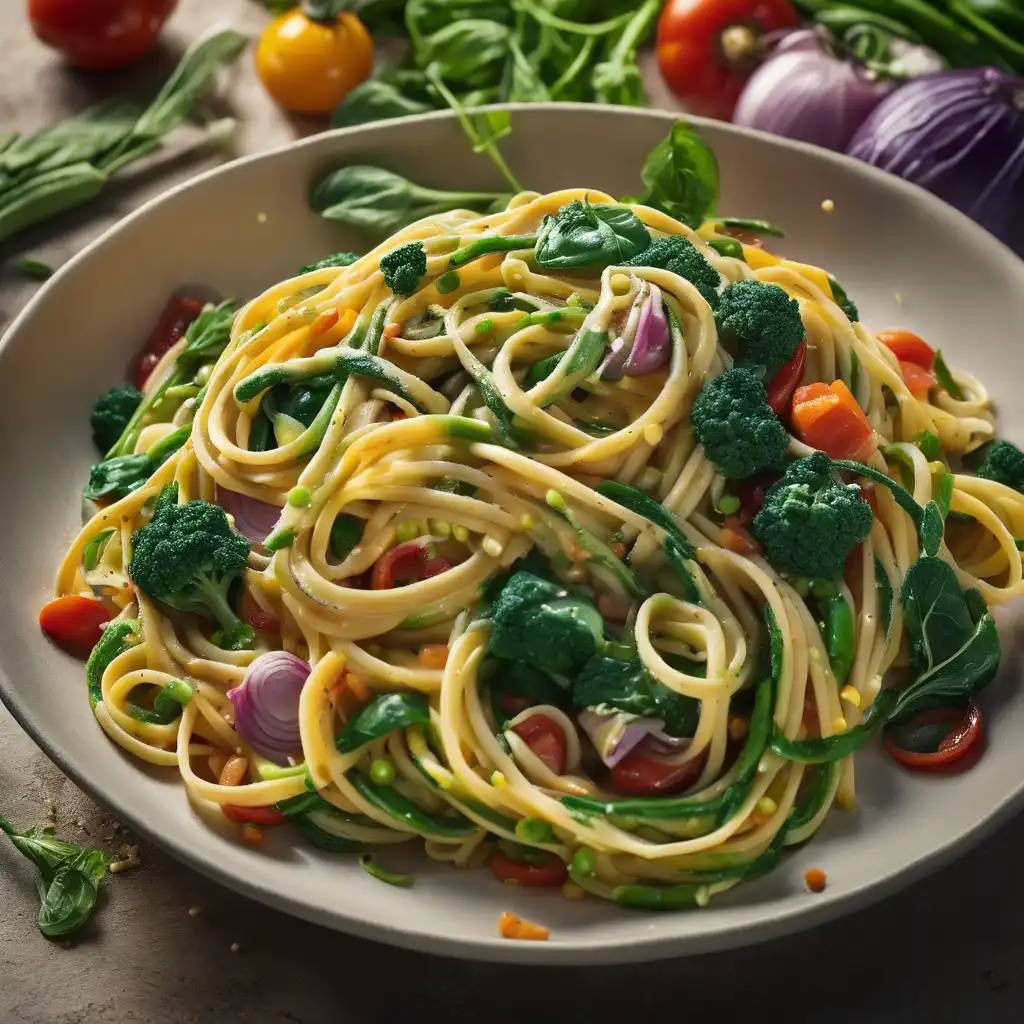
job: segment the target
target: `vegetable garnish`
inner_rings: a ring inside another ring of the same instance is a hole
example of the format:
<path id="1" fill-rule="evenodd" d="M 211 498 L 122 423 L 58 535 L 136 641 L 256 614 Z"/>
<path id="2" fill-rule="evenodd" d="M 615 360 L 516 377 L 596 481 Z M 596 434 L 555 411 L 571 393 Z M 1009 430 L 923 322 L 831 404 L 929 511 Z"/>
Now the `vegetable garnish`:
<path id="1" fill-rule="evenodd" d="M 236 306 L 179 295 L 166 310 L 138 366 L 146 391 L 119 386 L 98 400 L 89 425 L 106 456 L 89 475 L 97 510 L 65 556 L 42 626 L 84 654 L 88 702 L 109 736 L 152 763 L 175 763 L 177 749 L 199 750 L 185 783 L 219 803 L 239 842 L 255 848 L 274 838 L 362 856 L 363 869 L 393 886 L 410 882 L 377 866 L 373 848 L 415 838 L 469 856 L 499 882 L 646 911 L 690 910 L 769 871 L 854 797 L 846 758 L 878 741 L 907 769 L 966 770 L 983 751 L 980 696 L 1002 658 L 992 609 L 1019 595 L 1023 572 L 1024 451 L 997 434 L 982 384 L 949 368 L 932 338 L 862 325 L 856 304 L 829 272 L 770 254 L 759 241 L 781 230 L 758 219 L 718 215 L 718 159 L 683 121 L 646 158 L 635 202 L 580 186 L 553 195 L 440 193 L 370 167 L 341 168 L 312 190 L 317 209 L 384 237 L 372 251 L 295 259 L 290 280 Z M 629 55 L 651 4 L 573 24 L 517 1 L 451 27 L 449 5 L 417 0 L 405 9 L 432 62 L 416 71 L 440 91 L 502 65 L 524 91 L 540 89 L 517 19 L 583 40 L 565 60 L 601 59 L 603 88 L 630 91 Z M 477 144 L 493 151 L 508 119 L 459 112 Z M 547 935 L 512 916 L 502 928 L 514 938 Z"/>
<path id="2" fill-rule="evenodd" d="M 546 941 L 550 936 L 550 930 L 545 927 L 535 924 L 510 912 L 504 912 L 499 919 L 499 931 L 503 938 L 533 941 Z"/>
<path id="3" fill-rule="evenodd" d="M 221 67 L 233 60 L 245 45 L 246 37 L 227 29 L 201 38 L 186 51 L 175 70 L 146 109 L 130 99 L 110 100 L 30 137 L 16 138 L 0 152 L 0 242 L 33 225 L 95 198 L 117 172 L 132 161 L 159 148 L 163 139 L 182 122 L 199 99 L 207 93 Z"/>
<path id="4" fill-rule="evenodd" d="M 102 851 L 85 848 L 57 839 L 51 829 L 18 831 L 0 815 L 0 831 L 4 832 L 18 851 L 34 864 L 38 871 L 37 886 L 41 903 L 38 919 L 39 930 L 50 939 L 70 936 L 84 925 L 95 907 L 99 884 L 107 871 L 107 860 Z"/>

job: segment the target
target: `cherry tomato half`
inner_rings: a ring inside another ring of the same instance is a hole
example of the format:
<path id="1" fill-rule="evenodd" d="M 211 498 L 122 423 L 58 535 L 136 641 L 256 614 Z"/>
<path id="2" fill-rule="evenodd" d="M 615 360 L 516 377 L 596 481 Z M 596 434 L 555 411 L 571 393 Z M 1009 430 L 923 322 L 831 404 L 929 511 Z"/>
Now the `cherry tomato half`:
<path id="1" fill-rule="evenodd" d="M 496 878 L 504 883 L 516 884 L 526 887 L 552 887 L 561 886 L 567 880 L 568 872 L 565 863 L 560 859 L 552 855 L 550 860 L 539 863 L 528 863 L 515 860 L 499 850 L 493 853 L 490 860 L 490 867 Z"/>
<path id="2" fill-rule="evenodd" d="M 895 760 L 905 767 L 917 771 L 939 772 L 956 769 L 965 765 L 963 759 L 973 752 L 980 753 L 984 735 L 983 720 L 979 709 L 973 701 L 969 701 L 966 709 L 942 708 L 923 712 L 904 725 L 886 731 L 883 738 L 886 749 Z"/>
<path id="3" fill-rule="evenodd" d="M 100 71 L 115 70 L 129 66 L 139 60 L 152 48 L 165 22 L 177 6 L 177 0 L 29 0 L 28 13 L 33 31 L 41 41 L 61 52 L 69 63 L 83 69 Z"/>
<path id="4" fill-rule="evenodd" d="M 899 363 L 901 375 L 906 386 L 914 394 L 926 393 L 937 384 L 936 376 L 931 371 L 914 362 L 901 359 Z"/>
<path id="5" fill-rule="evenodd" d="M 728 120 L 731 116 L 744 84 L 763 57 L 761 41 L 765 33 L 797 26 L 799 18 L 790 0 L 669 0 L 662 12 L 658 26 L 656 46 L 659 68 L 669 87 L 697 113 Z"/>
<path id="6" fill-rule="evenodd" d="M 556 775 L 561 775 L 565 769 L 567 744 L 563 730 L 552 718 L 543 714 L 535 714 L 514 726 L 513 731 L 520 736 L 531 750 L 544 765 Z"/>
<path id="7" fill-rule="evenodd" d="M 51 601 L 42 608 L 39 617 L 40 627 L 58 642 L 80 648 L 92 648 L 99 641 L 106 623 L 110 621 L 111 615 L 102 604 L 91 598 L 78 595 L 67 595 Z"/>
<path id="8" fill-rule="evenodd" d="M 294 113 L 313 115 L 328 115 L 348 92 L 369 77 L 373 63 L 373 41 L 363 23 L 352 13 L 346 12 L 322 21 L 309 17 L 299 7 L 280 16 L 269 24 L 262 34 L 256 54 L 257 71 L 266 90 L 281 107 Z"/>
<path id="9" fill-rule="evenodd" d="M 657 796 L 675 793 L 687 788 L 699 777 L 704 765 L 704 756 L 697 757 L 681 765 L 672 764 L 644 753 L 639 748 L 633 750 L 611 770 L 610 785 L 618 793 L 628 796 Z"/>

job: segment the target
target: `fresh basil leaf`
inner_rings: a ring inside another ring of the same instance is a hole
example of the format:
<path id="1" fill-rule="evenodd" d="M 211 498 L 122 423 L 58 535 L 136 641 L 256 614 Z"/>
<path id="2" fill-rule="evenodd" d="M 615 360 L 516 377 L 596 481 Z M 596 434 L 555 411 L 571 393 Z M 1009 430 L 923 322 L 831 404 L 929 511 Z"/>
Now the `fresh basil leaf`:
<path id="1" fill-rule="evenodd" d="M 642 74 L 634 59 L 623 61 L 611 60 L 600 62 L 595 66 L 591 76 L 591 82 L 595 102 L 617 105 L 640 107 L 646 106 L 646 96 Z"/>
<path id="2" fill-rule="evenodd" d="M 417 694 L 392 693 L 378 696 L 351 721 L 347 724 L 337 741 L 337 747 L 343 753 L 349 753 L 370 742 L 394 731 L 413 725 L 427 725 L 430 721 L 429 707 L 425 698 Z"/>
<path id="3" fill-rule="evenodd" d="M 571 708 L 570 694 L 543 671 L 526 662 L 514 662 L 492 657 L 488 662 L 487 684 L 490 691 L 492 708 L 497 725 L 502 729 L 510 717 L 501 707 L 501 696 L 516 696 L 528 698 L 531 704 L 547 704 L 569 712 Z"/>
<path id="4" fill-rule="evenodd" d="M 364 520 L 356 516 L 345 514 L 339 514 L 332 525 L 330 536 L 330 546 L 332 554 L 340 562 L 344 561 L 355 547 L 360 543 L 363 535 L 365 524 Z"/>
<path id="5" fill-rule="evenodd" d="M 941 546 L 944 529 L 944 522 L 941 510 L 938 504 L 933 500 L 926 505 L 920 528 L 920 538 L 923 549 L 926 555 L 933 556 L 937 554 Z"/>
<path id="6" fill-rule="evenodd" d="M 505 0 L 408 0 L 405 13 L 406 27 L 417 51 L 421 50 L 425 40 L 451 24 L 471 20 L 481 20 L 495 22 L 507 26 L 511 24 L 513 16 L 511 5 Z"/>
<path id="7" fill-rule="evenodd" d="M 717 159 L 713 151 L 686 122 L 681 120 L 674 125 L 668 137 L 654 148 L 648 156 L 641 175 L 646 191 L 639 201 L 643 204 L 655 208 L 696 230 L 712 212 L 717 204 L 719 195 L 719 169 Z"/>
<path id="8" fill-rule="evenodd" d="M 608 707 L 639 717 L 660 719 L 671 736 L 693 736 L 699 719 L 700 705 L 698 701 L 680 694 L 652 678 L 638 659 L 626 662 L 598 654 L 587 662 L 574 683 L 572 696 L 574 705 L 579 709 Z"/>
<path id="9" fill-rule="evenodd" d="M 98 897 L 98 885 L 92 876 L 79 868 L 74 861 L 60 867 L 47 887 L 43 896 L 38 918 L 38 926 L 43 935 L 52 938 L 64 937 L 73 933 L 83 926 L 93 911 Z"/>
<path id="10" fill-rule="evenodd" d="M 538 71 L 525 55 L 516 39 L 512 37 L 510 41 L 508 58 L 506 62 L 503 85 L 504 101 L 509 102 L 545 102 L 551 99 L 548 89 Z"/>
<path id="11" fill-rule="evenodd" d="M 545 217 L 538 238 L 535 254 L 536 262 L 545 269 L 556 270 L 582 269 L 601 270 L 608 266 L 625 264 L 651 244 L 648 230 L 627 206 L 591 205 L 587 200 L 575 200 L 561 208 L 554 216 Z"/>
<path id="12" fill-rule="evenodd" d="M 1001 654 L 998 635 L 993 617 L 986 609 L 983 613 L 977 601 L 961 592 L 955 571 L 938 558 L 924 557 L 912 566 L 905 577 L 900 597 L 911 642 L 913 661 L 920 675 L 899 693 L 888 724 L 898 724 L 925 709 L 958 703 L 973 695 L 990 682 L 998 670 Z"/>
<path id="13" fill-rule="evenodd" d="M 349 127 L 377 121 L 424 113 L 436 109 L 430 105 L 405 95 L 394 85 L 380 79 L 370 79 L 349 92 L 335 108 L 331 115 L 330 122 L 332 127 Z"/>
<path id="14" fill-rule="evenodd" d="M 494 21 L 472 18 L 450 22 L 424 39 L 416 51 L 416 61 L 422 67 L 434 66 L 446 82 L 459 84 L 465 88 L 472 88 L 494 84 L 499 77 L 510 50 L 511 32 L 507 26 Z"/>

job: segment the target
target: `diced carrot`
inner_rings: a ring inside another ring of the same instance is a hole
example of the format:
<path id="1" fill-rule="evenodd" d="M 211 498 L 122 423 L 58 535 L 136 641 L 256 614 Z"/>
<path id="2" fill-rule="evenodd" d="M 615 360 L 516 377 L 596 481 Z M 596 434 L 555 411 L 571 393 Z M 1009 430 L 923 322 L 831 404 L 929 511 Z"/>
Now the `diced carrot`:
<path id="1" fill-rule="evenodd" d="M 915 394 L 926 393 L 933 387 L 937 386 L 937 380 L 933 372 L 920 366 L 916 363 L 904 360 L 900 360 L 899 364 L 904 383 L 911 392 Z"/>
<path id="2" fill-rule="evenodd" d="M 448 645 L 442 644 L 429 644 L 421 647 L 418 653 L 418 660 L 421 667 L 428 669 L 444 669 L 450 653 Z"/>
<path id="3" fill-rule="evenodd" d="M 738 516 L 730 516 L 725 519 L 720 535 L 720 544 L 727 549 L 740 554 L 747 555 L 760 552 L 760 546 L 742 523 Z"/>
<path id="4" fill-rule="evenodd" d="M 625 543 L 621 541 L 616 541 L 609 544 L 609 548 L 616 557 L 621 559 L 625 557 L 627 550 Z"/>
<path id="5" fill-rule="evenodd" d="M 372 699 L 373 694 L 365 679 L 360 675 L 351 671 L 346 671 L 344 678 L 345 685 L 360 702 L 367 702 Z"/>
<path id="6" fill-rule="evenodd" d="M 264 842 L 264 834 L 261 829 L 254 825 L 250 824 L 246 824 L 242 826 L 241 833 L 242 842 L 247 845 L 252 846 L 261 846 Z"/>
<path id="7" fill-rule="evenodd" d="M 315 337 L 326 332 L 335 326 L 340 319 L 340 315 L 337 309 L 330 309 L 319 314 L 310 326 L 310 337 Z"/>
<path id="8" fill-rule="evenodd" d="M 499 931 L 503 938 L 533 941 L 546 941 L 550 936 L 550 929 L 525 920 L 510 912 L 505 911 L 499 919 Z"/>
<path id="9" fill-rule="evenodd" d="M 875 450 L 874 434 L 866 416 L 843 381 L 838 380 L 829 385 L 819 382 L 799 388 L 793 396 L 792 419 L 794 431 L 808 446 L 825 451 L 831 458 L 863 460 Z"/>
<path id="10" fill-rule="evenodd" d="M 811 868 L 806 871 L 805 876 L 805 883 L 810 892 L 819 893 L 826 889 L 827 879 L 826 873 L 821 868 Z"/>

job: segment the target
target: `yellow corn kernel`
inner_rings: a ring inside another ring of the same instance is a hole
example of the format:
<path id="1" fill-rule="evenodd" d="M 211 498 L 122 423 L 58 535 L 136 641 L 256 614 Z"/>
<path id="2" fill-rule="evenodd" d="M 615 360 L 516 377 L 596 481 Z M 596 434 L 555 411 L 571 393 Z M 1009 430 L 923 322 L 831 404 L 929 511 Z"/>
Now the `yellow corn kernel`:
<path id="1" fill-rule="evenodd" d="M 530 530 L 534 524 L 534 518 L 528 513 L 523 513 L 519 520 L 519 524 L 522 529 L 526 531 Z"/>
<path id="2" fill-rule="evenodd" d="M 729 736 L 734 742 L 738 742 L 744 739 L 747 735 L 749 731 L 749 724 L 747 719 L 741 716 L 734 715 L 729 717 L 728 724 L 728 732 Z"/>
<path id="3" fill-rule="evenodd" d="M 755 811 L 760 815 L 766 818 L 770 818 L 778 809 L 777 803 L 771 798 L 767 796 L 763 796 L 755 803 Z"/>
<path id="4" fill-rule="evenodd" d="M 586 894 L 584 889 L 576 883 L 570 880 L 564 883 L 561 890 L 564 898 L 568 900 L 578 901 L 583 899 Z"/>
<path id="5" fill-rule="evenodd" d="M 832 727 L 835 732 L 838 733 L 846 731 L 848 727 L 848 724 L 844 716 L 839 715 L 832 722 Z"/>
<path id="6" fill-rule="evenodd" d="M 861 697 L 856 688 L 850 685 L 845 685 L 840 692 L 840 698 L 851 704 L 855 707 L 859 708 L 861 704 Z"/>
<path id="7" fill-rule="evenodd" d="M 663 428 L 659 424 L 653 423 L 646 426 L 643 431 L 643 436 L 645 441 L 652 446 L 657 446 L 663 440 L 664 434 Z"/>
<path id="8" fill-rule="evenodd" d="M 490 785 L 496 789 L 504 789 L 507 783 L 505 776 L 501 771 L 496 770 L 492 772 L 490 779 Z"/>
<path id="9" fill-rule="evenodd" d="M 496 538 L 486 535 L 482 543 L 482 547 L 485 553 L 494 558 L 500 557 L 504 550 L 502 545 Z"/>

